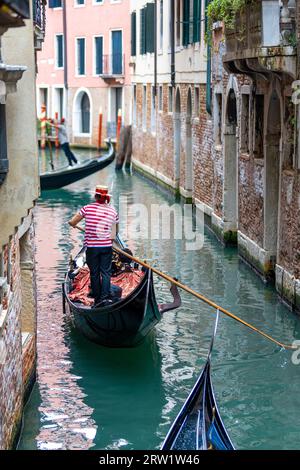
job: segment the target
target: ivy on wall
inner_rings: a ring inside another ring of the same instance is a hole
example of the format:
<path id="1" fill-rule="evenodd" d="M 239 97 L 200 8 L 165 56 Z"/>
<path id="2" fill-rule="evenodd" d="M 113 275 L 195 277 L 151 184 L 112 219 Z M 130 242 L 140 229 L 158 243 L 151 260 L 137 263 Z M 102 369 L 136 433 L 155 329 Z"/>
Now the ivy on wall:
<path id="1" fill-rule="evenodd" d="M 222 21 L 227 29 L 234 29 L 236 16 L 238 12 L 243 10 L 247 4 L 254 0 L 212 0 L 209 4 L 207 8 L 207 13 L 209 28 L 211 28 L 213 23 L 217 21 Z"/>

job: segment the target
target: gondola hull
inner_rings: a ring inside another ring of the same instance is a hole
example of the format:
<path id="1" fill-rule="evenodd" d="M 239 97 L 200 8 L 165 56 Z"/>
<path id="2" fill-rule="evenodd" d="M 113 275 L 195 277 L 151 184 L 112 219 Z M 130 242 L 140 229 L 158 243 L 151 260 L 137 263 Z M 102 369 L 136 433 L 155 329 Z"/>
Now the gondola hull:
<path id="1" fill-rule="evenodd" d="M 218 314 L 207 360 L 197 381 L 170 429 L 160 449 L 165 450 L 235 450 L 220 415 L 214 393 L 210 374 L 211 365 L 210 361 L 213 344 L 216 333 L 218 320 Z"/>
<path id="2" fill-rule="evenodd" d="M 60 170 L 48 172 L 40 175 L 41 190 L 49 190 L 58 189 L 73 183 L 82 179 L 104 168 L 112 162 L 114 158 L 115 154 L 114 148 L 112 144 L 109 144 L 108 150 L 101 156 L 95 159 L 84 162 L 82 164 L 70 169 L 66 168 L 63 168 Z"/>
<path id="3" fill-rule="evenodd" d="M 146 272 L 141 284 L 127 297 L 115 303 L 110 306 L 98 309 L 92 309 L 81 304 L 71 302 L 68 297 L 68 293 L 70 288 L 70 281 L 67 277 L 64 286 L 64 295 L 67 303 L 67 307 L 73 318 L 75 325 L 86 338 L 98 344 L 109 347 L 133 347 L 140 343 L 161 319 L 161 315 L 155 298 L 155 294 L 153 284 L 152 273 Z"/>

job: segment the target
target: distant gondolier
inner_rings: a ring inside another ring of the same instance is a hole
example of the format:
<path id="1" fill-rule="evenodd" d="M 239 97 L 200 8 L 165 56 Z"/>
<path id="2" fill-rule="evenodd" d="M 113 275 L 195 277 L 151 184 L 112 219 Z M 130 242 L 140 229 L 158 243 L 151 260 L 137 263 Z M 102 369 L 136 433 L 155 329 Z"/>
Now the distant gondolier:
<path id="1" fill-rule="evenodd" d="M 111 292 L 111 275 L 112 253 L 112 242 L 118 231 L 119 216 L 115 208 L 110 205 L 110 196 L 108 193 L 108 188 L 103 186 L 96 186 L 95 193 L 95 202 L 84 206 L 68 223 L 74 228 L 84 217 L 85 221 L 85 238 L 84 243 L 86 247 L 86 261 L 90 271 L 91 285 L 91 294 L 95 301 L 95 306 L 100 304 L 103 305 L 111 302 L 110 296 Z"/>
<path id="2" fill-rule="evenodd" d="M 69 164 L 69 166 L 73 166 L 73 164 L 77 164 L 79 162 L 78 161 L 73 153 L 70 148 L 68 135 L 65 123 L 65 119 L 63 117 L 60 124 L 54 124 L 50 123 L 49 122 L 50 126 L 57 128 L 58 132 L 58 139 L 63 150 L 68 160 Z"/>

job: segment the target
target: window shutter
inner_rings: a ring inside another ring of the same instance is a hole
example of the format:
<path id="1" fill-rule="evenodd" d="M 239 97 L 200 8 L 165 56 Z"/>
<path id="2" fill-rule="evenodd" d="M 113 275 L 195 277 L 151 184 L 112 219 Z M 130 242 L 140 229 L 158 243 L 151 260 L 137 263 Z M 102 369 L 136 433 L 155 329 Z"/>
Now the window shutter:
<path id="1" fill-rule="evenodd" d="M 189 43 L 189 32 L 190 8 L 190 0 L 184 0 L 183 7 L 183 46 L 187 46 Z"/>
<path id="2" fill-rule="evenodd" d="M 132 12 L 131 17 L 131 56 L 136 56 L 136 12 Z"/>
<path id="3" fill-rule="evenodd" d="M 96 54 L 96 74 L 99 75 L 103 74 L 103 38 L 101 37 L 97 37 L 95 38 Z"/>
<path id="4" fill-rule="evenodd" d="M 146 49 L 145 45 L 146 39 L 146 27 L 145 16 L 146 9 L 144 8 L 140 10 L 140 54 L 142 55 L 146 53 Z"/>
<path id="5" fill-rule="evenodd" d="M 49 0 L 49 8 L 57 8 L 62 6 L 62 0 Z"/>
<path id="6" fill-rule="evenodd" d="M 200 41 L 201 23 L 201 0 L 194 0 L 193 17 L 193 43 L 198 42 Z"/>
<path id="7" fill-rule="evenodd" d="M 57 67 L 61 68 L 62 66 L 63 68 L 63 35 L 58 35 L 57 38 Z"/>
<path id="8" fill-rule="evenodd" d="M 146 52 L 153 53 L 155 48 L 155 26 L 154 22 L 155 12 L 155 7 L 154 3 L 149 3 L 147 4 L 146 13 Z"/>
<path id="9" fill-rule="evenodd" d="M 78 41 L 78 55 L 79 75 L 84 75 L 85 73 L 85 40 L 84 38 L 80 38 Z"/>

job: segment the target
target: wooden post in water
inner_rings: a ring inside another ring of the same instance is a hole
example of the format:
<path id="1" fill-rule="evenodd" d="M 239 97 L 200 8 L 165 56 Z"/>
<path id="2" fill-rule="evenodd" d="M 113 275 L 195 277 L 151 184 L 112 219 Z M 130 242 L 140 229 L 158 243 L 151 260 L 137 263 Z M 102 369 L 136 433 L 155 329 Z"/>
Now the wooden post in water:
<path id="1" fill-rule="evenodd" d="M 99 113 L 98 131 L 98 150 L 102 149 L 101 148 L 102 140 L 102 132 L 103 116 L 102 109 L 100 106 Z"/>
<path id="2" fill-rule="evenodd" d="M 116 138 L 116 145 L 117 151 L 119 148 L 119 142 L 121 129 L 122 119 L 122 111 L 120 108 L 118 111 L 117 123 Z"/>
<path id="3" fill-rule="evenodd" d="M 59 146 L 58 131 L 57 127 L 55 127 L 55 147 L 58 148 Z M 53 123 L 58 124 L 58 112 L 55 112 L 55 122 Z"/>
<path id="4" fill-rule="evenodd" d="M 46 112 L 46 107 L 44 103 L 41 107 L 41 119 L 40 117 L 41 125 L 41 149 L 45 149 L 46 145 L 46 119 L 47 121 Z"/>

